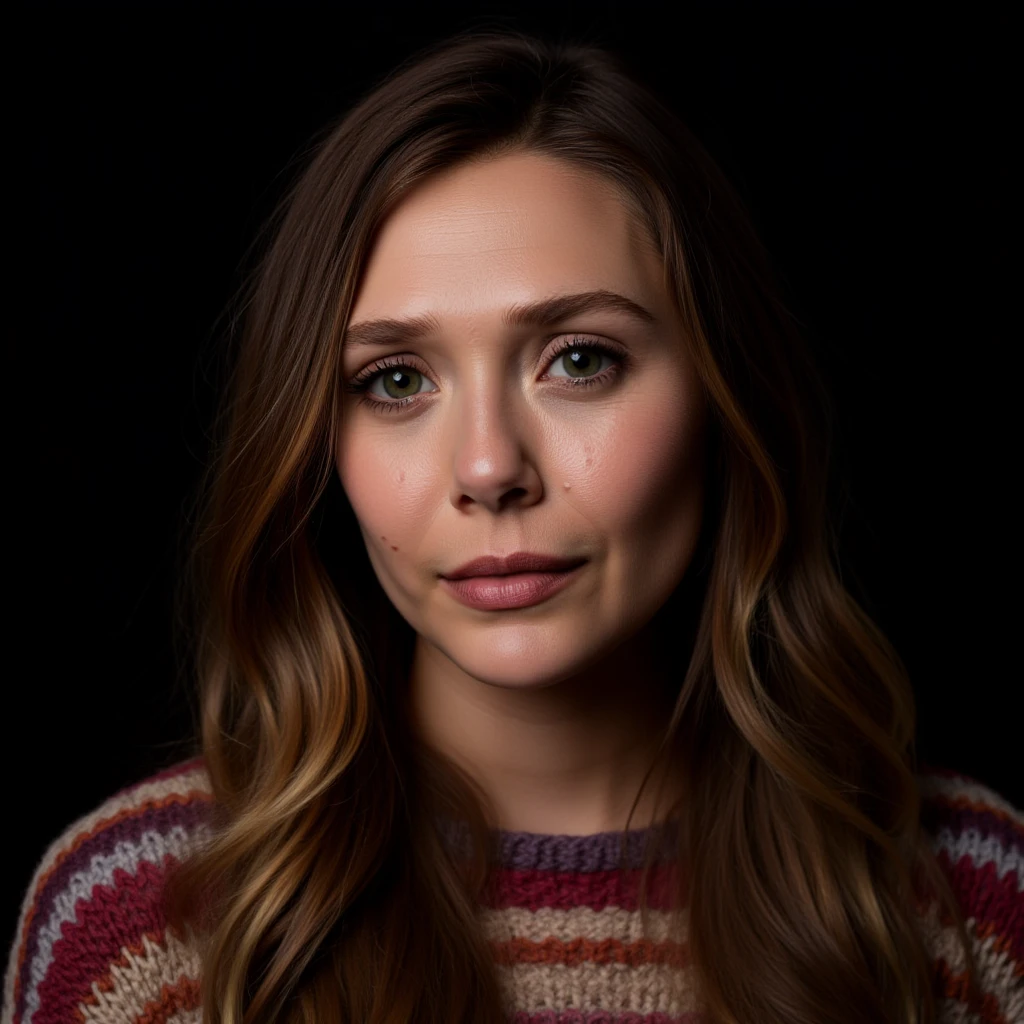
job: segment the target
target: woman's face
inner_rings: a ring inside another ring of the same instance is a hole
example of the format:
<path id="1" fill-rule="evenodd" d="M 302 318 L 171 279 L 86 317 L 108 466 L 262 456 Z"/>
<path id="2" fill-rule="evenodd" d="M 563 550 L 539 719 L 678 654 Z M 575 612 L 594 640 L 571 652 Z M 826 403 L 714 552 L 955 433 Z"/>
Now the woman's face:
<path id="1" fill-rule="evenodd" d="M 423 183 L 394 210 L 375 241 L 351 314 L 342 354 L 345 381 L 361 375 L 364 393 L 345 392 L 336 464 L 379 582 L 402 616 L 448 666 L 501 687 L 542 687 L 593 668 L 652 619 L 686 573 L 699 535 L 704 495 L 704 400 L 659 259 L 618 193 L 603 177 L 550 156 L 520 152 L 458 166 Z M 517 607 L 471 607 L 443 577 L 474 558 L 534 552 L 582 562 L 551 595 Z"/>

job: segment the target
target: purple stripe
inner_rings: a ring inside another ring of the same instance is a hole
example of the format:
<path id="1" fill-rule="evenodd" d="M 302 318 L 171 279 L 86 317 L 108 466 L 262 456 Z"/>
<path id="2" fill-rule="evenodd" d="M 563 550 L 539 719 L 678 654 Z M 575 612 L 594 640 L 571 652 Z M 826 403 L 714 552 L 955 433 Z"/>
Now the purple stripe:
<path id="1" fill-rule="evenodd" d="M 1009 820 L 998 816 L 994 811 L 952 807 L 946 803 L 937 800 L 925 802 L 922 807 L 921 819 L 924 829 L 935 837 L 942 828 L 949 829 L 956 837 L 971 829 L 977 830 L 982 838 L 995 837 L 1005 851 L 1009 851 L 1015 847 L 1024 854 L 1024 830 Z"/>
<path id="2" fill-rule="evenodd" d="M 519 831 L 498 830 L 491 833 L 492 843 L 497 837 L 497 853 L 502 867 L 521 870 L 555 871 L 589 873 L 618 870 L 620 864 L 622 832 L 611 831 L 582 836 L 543 834 Z M 627 866 L 637 868 L 642 866 L 646 844 L 658 841 L 661 829 L 655 827 L 629 830 L 627 844 Z M 438 823 L 446 842 L 466 855 L 468 848 L 468 828 L 445 820 Z M 679 823 L 673 820 L 664 830 L 655 863 L 662 863 L 672 858 Z"/>
<path id="3" fill-rule="evenodd" d="M 21 972 L 21 998 L 18 1013 L 23 1013 L 23 1002 L 30 985 L 29 969 L 38 949 L 38 931 L 48 916 L 55 897 L 66 886 L 75 873 L 87 870 L 91 859 L 98 854 L 110 855 L 118 842 L 131 842 L 147 831 L 165 833 L 177 825 L 191 831 L 208 819 L 211 807 L 208 801 L 193 798 L 185 803 L 173 802 L 164 807 L 146 809 L 140 813 L 131 814 L 95 834 L 64 860 L 50 877 L 33 903 L 35 912 L 26 944 L 26 950 Z"/>

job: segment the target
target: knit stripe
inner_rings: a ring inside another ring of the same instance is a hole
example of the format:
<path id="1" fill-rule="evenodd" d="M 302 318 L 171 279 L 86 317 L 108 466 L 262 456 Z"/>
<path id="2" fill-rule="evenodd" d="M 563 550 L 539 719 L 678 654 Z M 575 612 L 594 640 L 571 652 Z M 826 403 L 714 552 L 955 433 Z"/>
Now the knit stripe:
<path id="1" fill-rule="evenodd" d="M 488 941 L 498 943 L 510 941 L 515 936 L 539 942 L 549 938 L 562 942 L 569 942 L 578 937 L 597 939 L 604 937 L 613 938 L 625 943 L 633 943 L 648 939 L 654 942 L 688 942 L 689 923 L 688 916 L 684 915 L 680 928 L 672 935 L 675 923 L 672 915 L 663 911 L 649 911 L 649 934 L 643 934 L 641 913 L 617 907 L 608 907 L 595 911 L 585 905 L 567 910 L 541 908 L 536 911 L 514 907 L 501 910 L 483 909 L 479 916 Z"/>
<path id="2" fill-rule="evenodd" d="M 205 839 L 211 802 L 209 781 L 198 759 L 170 769 L 118 794 L 68 829 L 46 850 L 26 897 L 5 980 L 4 1024 L 201 1024 L 198 956 L 167 932 L 162 894 L 168 869 Z M 504 832 L 498 834 L 500 858 L 495 887 L 480 911 L 509 1016 L 517 1024 L 697 1024 L 700 1020 L 690 957 L 686 900 L 679 918 L 667 912 L 679 878 L 674 864 L 656 865 L 648 895 L 649 934 L 644 934 L 637 900 L 643 851 L 650 840 L 665 840 L 659 859 L 671 854 L 675 833 L 671 830 L 634 829 L 625 837 L 629 870 L 619 873 L 622 832 L 575 836 Z M 951 921 L 944 920 L 937 905 L 929 906 L 924 927 L 944 1023 L 1007 1024 L 1024 1019 L 1024 814 L 974 779 L 942 771 L 919 775 L 923 824 L 964 916 L 979 969 L 982 1000 L 969 1007 L 964 989 L 966 963 Z"/>
<path id="3" fill-rule="evenodd" d="M 971 911 L 971 905 L 961 903 L 970 944 L 976 960 L 979 986 L 989 998 L 986 1002 L 991 1008 L 993 999 L 996 1005 L 995 1017 L 1013 1022 L 1024 1019 L 1024 962 L 1014 956 L 1008 939 L 990 926 L 980 925 Z M 959 1019 L 967 1006 L 966 975 L 966 957 L 951 919 L 940 908 L 936 900 L 918 918 L 932 960 L 938 993 L 959 1001 L 957 1017 L 939 1017 L 942 1021 Z M 990 1018 L 982 1016 L 982 1020 L 988 1024 Z"/>
<path id="4" fill-rule="evenodd" d="M 964 916 L 976 920 L 979 932 L 986 934 L 996 933 L 1002 937 L 1015 960 L 1024 965 L 1024 906 L 1020 897 L 1019 878 L 1008 873 L 1001 880 L 997 877 L 995 863 L 989 862 L 980 868 L 975 867 L 968 855 L 954 865 L 943 850 L 936 855 L 950 882 L 959 906 L 967 909 Z"/>
<path id="5" fill-rule="evenodd" d="M 622 964 L 585 962 L 574 966 L 556 963 L 500 965 L 496 968 L 506 1004 L 530 1013 L 547 1010 L 563 1011 L 582 1008 L 614 1007 L 617 1015 L 610 1018 L 618 1024 L 624 1012 L 647 1014 L 658 1012 L 678 1016 L 684 1013 L 695 1013 L 700 1009 L 691 986 L 677 968 L 666 965 L 646 963 L 625 970 Z"/>
<path id="6" fill-rule="evenodd" d="M 598 910 L 608 906 L 618 906 L 631 911 L 638 909 L 640 869 L 624 871 L 565 872 L 537 870 L 527 871 L 496 870 L 496 889 L 482 900 L 491 908 L 523 907 L 535 910 L 545 907 L 567 909 L 582 905 Z M 647 896 L 647 906 L 660 910 L 668 910 L 679 872 L 673 865 L 658 865 L 652 868 Z"/>
<path id="7" fill-rule="evenodd" d="M 141 1018 L 147 1011 L 147 1007 L 166 988 L 173 988 L 183 978 L 199 980 L 201 966 L 196 951 L 167 931 L 162 943 L 156 943 L 146 934 L 139 945 L 122 947 L 121 954 L 110 966 L 108 971 L 92 984 L 90 993 L 78 1006 L 83 1024 L 121 1024 Z M 199 1005 L 198 1000 L 186 1009 L 196 1009 Z"/>
<path id="8" fill-rule="evenodd" d="M 176 763 L 149 776 L 145 781 L 156 782 L 179 777 L 186 774 L 198 772 L 204 777 L 204 788 L 208 789 L 208 778 L 205 771 L 205 762 L 201 754 L 190 759 Z M 131 790 L 135 786 L 130 786 L 126 789 Z"/>
<path id="9" fill-rule="evenodd" d="M 39 1008 L 32 1020 L 34 1024 L 63 1024 L 77 1004 L 86 998 L 94 980 L 104 975 L 119 956 L 123 946 L 141 944 L 143 935 L 148 935 L 155 943 L 162 943 L 166 921 L 161 896 L 165 877 L 172 860 L 168 857 L 167 866 L 162 869 L 143 861 L 135 875 L 116 870 L 114 887 L 96 886 L 89 901 L 78 901 L 76 922 L 63 925 L 61 938 L 54 944 L 52 964 L 38 987 Z"/>
<path id="10" fill-rule="evenodd" d="M 489 834 L 491 843 L 497 845 L 497 863 L 500 868 L 519 871 L 564 872 L 587 874 L 618 871 L 623 862 L 621 855 L 623 836 L 621 831 L 604 832 L 591 835 L 545 834 L 516 831 L 492 830 Z M 654 864 L 671 862 L 674 858 L 679 821 L 675 820 L 655 828 L 632 828 L 625 836 L 626 850 L 625 865 L 627 870 L 641 868 L 644 863 L 644 855 L 649 845 L 655 846 L 653 860 Z M 469 851 L 469 829 L 440 816 L 437 823 L 441 836 L 457 858 L 465 858 Z"/>
<path id="11" fill-rule="evenodd" d="M 62 925 L 76 920 L 76 905 L 79 900 L 90 900 L 95 885 L 113 887 L 115 872 L 119 870 L 134 875 L 142 861 L 161 865 L 168 854 L 181 861 L 205 832 L 201 822 L 201 805 L 189 807 L 173 803 L 165 807 L 148 809 L 136 818 L 128 818 L 101 832 L 71 855 L 51 874 L 40 897 L 40 907 L 51 907 L 50 915 L 37 914 L 24 951 L 27 977 L 43 978 L 51 957 L 54 943 L 60 939 Z M 32 1004 L 27 1000 L 26 1009 Z"/>
<path id="12" fill-rule="evenodd" d="M 50 894 L 48 890 L 61 884 L 62 871 L 69 873 L 77 868 L 99 848 L 105 848 L 120 839 L 137 835 L 149 828 L 159 828 L 177 825 L 193 829 L 204 819 L 203 794 L 191 792 L 169 794 L 161 799 L 152 799 L 138 805 L 119 810 L 98 822 L 90 831 L 78 831 L 73 841 L 56 859 L 51 868 L 43 875 L 37 888 L 38 896 L 44 900 Z M 107 836 L 116 836 L 113 841 Z"/>
<path id="13" fill-rule="evenodd" d="M 166 1024 L 203 1024 L 201 1008 L 187 1010 L 179 1010 L 170 1015 L 166 1020 Z"/>
<path id="14" fill-rule="evenodd" d="M 681 970 L 689 966 L 690 962 L 688 946 L 673 942 L 656 943 L 646 940 L 627 943 L 607 936 L 597 940 L 579 937 L 568 941 L 561 941 L 550 937 L 537 941 L 520 937 L 509 941 L 492 944 L 495 961 L 503 965 L 526 964 L 563 964 L 570 967 L 589 962 L 600 964 L 618 964 L 632 967 L 641 964 L 660 964 L 672 966 Z"/>
<path id="15" fill-rule="evenodd" d="M 948 1016 L 941 1016 L 940 1020 L 958 1021 L 964 1019 L 965 1007 L 971 1012 L 981 1016 L 977 1017 L 986 1024 L 1016 1024 L 1020 1020 L 1019 1016 L 1009 1017 L 1000 1005 L 999 999 L 990 992 L 984 992 L 980 1002 L 969 998 L 967 987 L 967 971 L 953 974 L 946 963 L 941 961 L 935 965 L 935 974 L 937 990 L 945 999 L 941 1002 L 947 1009 Z"/>
<path id="16" fill-rule="evenodd" d="M 623 833 L 619 831 L 602 832 L 591 835 L 547 835 L 525 832 L 499 831 L 500 864 L 505 868 L 517 870 L 530 870 L 583 873 L 607 872 L 619 869 Z M 648 844 L 658 844 L 655 862 L 666 862 L 674 852 L 679 821 L 672 821 L 659 828 L 635 828 L 626 833 L 626 862 L 628 868 L 640 868 L 643 863 L 643 855 Z"/>
<path id="17" fill-rule="evenodd" d="M 996 792 L 971 777 L 945 771 L 934 771 L 929 774 L 918 776 L 918 786 L 925 806 L 938 803 L 950 808 L 969 808 L 979 811 L 986 811 L 1014 823 L 1019 828 L 1024 829 L 1024 811 L 1015 807 Z"/>
<path id="18" fill-rule="evenodd" d="M 13 1024 L 19 1024 L 26 1012 L 25 995 L 43 979 L 28 969 L 37 944 L 33 939 L 33 925 L 38 926 L 38 915 L 48 913 L 47 884 L 68 858 L 74 856 L 80 848 L 111 825 L 149 807 L 159 808 L 173 802 L 189 808 L 193 816 L 210 797 L 209 780 L 200 760 L 192 760 L 176 766 L 117 793 L 92 812 L 78 820 L 50 845 L 36 869 L 23 901 L 16 934 L 17 954 L 10 959 L 4 987 L 4 1006 L 14 1007 Z"/>
<path id="19" fill-rule="evenodd" d="M 166 1024 L 203 1024 L 201 1007 L 190 1010 L 180 1010 L 168 1017 Z"/>
<path id="20" fill-rule="evenodd" d="M 197 980 L 182 975 L 173 985 L 165 986 L 159 999 L 148 1002 L 142 1013 L 135 1019 L 134 1024 L 169 1024 L 172 1018 L 176 1017 L 183 1011 L 194 1011 L 200 1007 L 200 986 Z"/>
<path id="21" fill-rule="evenodd" d="M 957 863 L 967 856 L 978 869 L 991 863 L 998 878 L 1002 879 L 1007 875 L 1015 878 L 1018 891 L 1024 891 L 1024 833 L 1019 833 L 1004 822 L 997 828 L 989 828 L 984 815 L 970 814 L 969 818 L 966 814 L 951 822 L 944 816 L 936 829 L 932 847 L 935 852 L 944 852 L 951 863 Z"/>

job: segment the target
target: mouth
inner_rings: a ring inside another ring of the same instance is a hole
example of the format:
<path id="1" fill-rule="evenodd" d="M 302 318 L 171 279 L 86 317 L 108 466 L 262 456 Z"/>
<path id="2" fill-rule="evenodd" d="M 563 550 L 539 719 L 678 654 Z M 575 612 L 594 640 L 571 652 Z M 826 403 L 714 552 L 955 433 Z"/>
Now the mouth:
<path id="1" fill-rule="evenodd" d="M 532 573 L 558 573 L 575 569 L 587 560 L 581 557 L 571 558 L 527 552 L 516 552 L 506 556 L 483 556 L 472 560 L 450 572 L 441 574 L 442 579 L 453 580 L 461 580 L 469 578 L 502 577 Z"/>
<path id="2" fill-rule="evenodd" d="M 442 585 L 448 593 L 462 604 L 479 610 L 494 611 L 529 607 L 543 602 L 560 592 L 578 577 L 584 563 L 579 561 L 573 565 L 553 571 L 532 571 L 472 576 L 457 578 L 441 577 Z"/>

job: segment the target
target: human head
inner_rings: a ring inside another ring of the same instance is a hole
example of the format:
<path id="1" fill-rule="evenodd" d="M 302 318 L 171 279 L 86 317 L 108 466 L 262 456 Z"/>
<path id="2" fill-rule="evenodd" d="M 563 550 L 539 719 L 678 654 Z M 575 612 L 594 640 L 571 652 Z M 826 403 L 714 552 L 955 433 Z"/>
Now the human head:
<path id="1" fill-rule="evenodd" d="M 345 567 L 333 573 L 345 607 L 391 650 L 375 654 L 380 663 L 413 641 L 379 595 L 377 581 L 384 572 L 390 599 L 403 600 L 386 564 L 388 547 L 375 536 L 365 537 L 375 573 L 369 579 L 362 551 L 345 549 L 344 529 L 319 525 L 317 494 L 337 499 L 334 471 L 347 448 L 343 424 L 345 367 L 340 341 L 353 316 L 372 251 L 393 212 L 445 176 L 516 153 L 558 163 L 563 172 L 604 192 L 629 222 L 630 244 L 645 256 L 648 280 L 660 273 L 662 304 L 671 304 L 672 331 L 686 362 L 690 418 L 688 499 L 673 518 L 685 523 L 671 574 L 678 578 L 694 554 L 697 524 L 714 532 L 724 475 L 715 464 L 722 431 L 759 469 L 770 469 L 741 410 L 746 407 L 772 431 L 785 395 L 771 397 L 741 378 L 727 384 L 718 366 L 723 357 L 742 366 L 764 364 L 764 375 L 784 379 L 807 364 L 799 339 L 772 295 L 766 264 L 739 203 L 701 147 L 677 120 L 608 56 L 594 49 L 559 68 L 529 40 L 500 34 L 479 36 L 447 48 L 444 61 L 414 63 L 375 90 L 329 139 L 282 211 L 280 231 L 248 303 L 251 317 L 287 331 L 287 338 L 253 330 L 239 360 L 239 381 L 252 370 L 249 407 L 233 406 L 239 430 L 256 441 L 247 451 L 282 470 L 275 480 L 300 499 L 317 530 L 317 551 L 324 562 Z M 741 527 L 758 561 L 782 535 L 768 519 L 802 514 L 802 507 L 781 510 L 776 486 L 769 481 L 765 493 L 770 516 L 745 517 Z M 794 465 L 824 453 L 822 431 L 789 430 L 772 439 L 775 459 Z M 276 403 L 285 421 L 267 434 L 261 385 L 278 393 L 281 380 L 303 392 L 296 400 Z M 623 618 L 623 633 L 637 629 L 666 595 L 663 575 L 640 614 Z M 605 600 L 629 587 L 620 567 L 603 585 Z M 742 302 L 726 303 L 724 296 L 742 280 L 753 292 Z M 820 496 L 804 486 L 795 505 L 807 505 L 810 517 Z M 747 266 L 734 266 L 736 252 L 747 254 Z M 728 389 L 747 387 L 740 403 Z M 460 75 L 474 86 L 464 91 L 456 86 Z M 260 439 L 241 420 L 249 414 Z M 655 515 L 663 529 L 673 517 Z M 272 522 L 280 512 L 264 504 Z M 496 534 L 493 547 L 509 548 Z M 264 452 L 263 437 L 277 453 Z M 327 244 L 311 250 L 312 238 Z M 407 601 L 403 621 L 412 618 Z"/>

